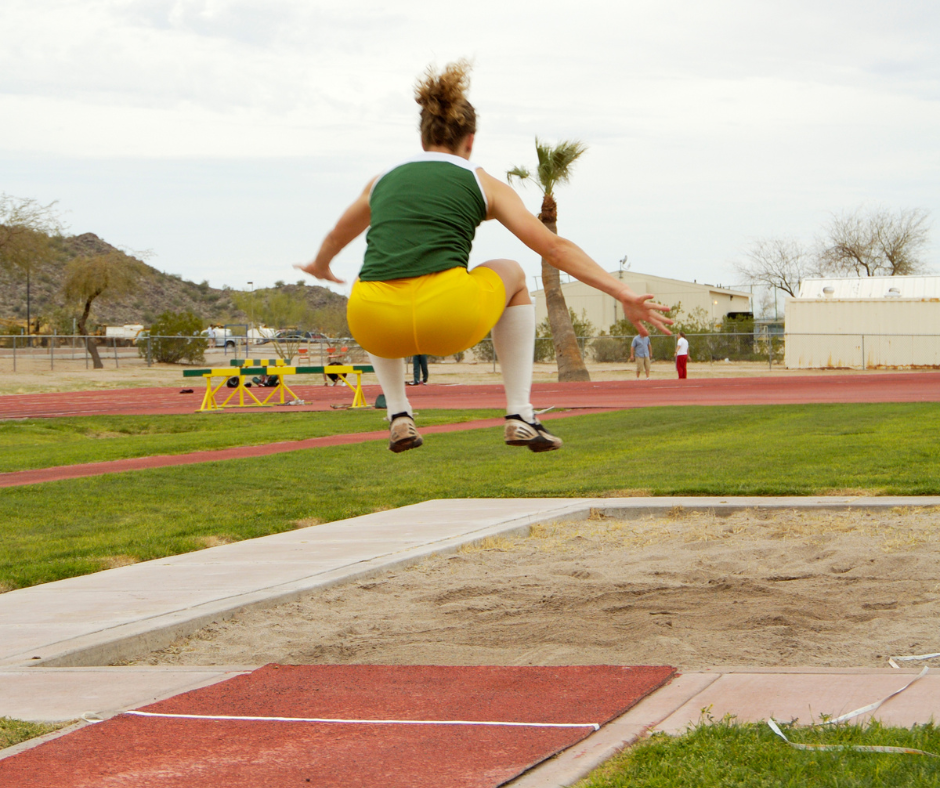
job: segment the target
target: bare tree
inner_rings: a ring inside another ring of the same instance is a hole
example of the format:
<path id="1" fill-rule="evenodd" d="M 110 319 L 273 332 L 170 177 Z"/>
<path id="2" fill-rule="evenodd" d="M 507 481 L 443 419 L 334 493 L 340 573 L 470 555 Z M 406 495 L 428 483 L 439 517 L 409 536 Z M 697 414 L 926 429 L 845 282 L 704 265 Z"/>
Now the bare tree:
<path id="1" fill-rule="evenodd" d="M 785 292 L 794 297 L 798 296 L 800 283 L 802 279 L 819 274 L 819 269 L 817 257 L 796 240 L 784 238 L 756 239 L 746 254 L 746 260 L 734 264 L 737 273 L 751 284 L 768 286 Z"/>
<path id="2" fill-rule="evenodd" d="M 94 369 L 104 368 L 95 343 L 87 333 L 87 324 L 94 301 L 100 297 L 114 297 L 131 292 L 145 268 L 141 262 L 119 251 L 113 251 L 103 254 L 76 258 L 70 261 L 66 269 L 62 287 L 63 295 L 67 301 L 78 304 L 82 309 L 78 322 L 79 335 L 85 336 L 86 347 L 92 358 Z"/>
<path id="3" fill-rule="evenodd" d="M 53 236 L 61 233 L 61 225 L 54 208 L 55 202 L 43 205 L 34 200 L 17 198 L 4 194 L 0 194 L 0 261 L 6 261 L 9 255 L 14 253 L 20 243 L 31 243 L 35 233 Z"/>
<path id="4" fill-rule="evenodd" d="M 26 307 L 27 333 L 31 333 L 31 306 L 30 289 L 32 272 L 35 266 L 55 255 L 53 238 L 61 234 L 61 224 L 54 209 L 55 203 L 43 205 L 34 200 L 17 198 L 0 193 L 0 265 L 21 271 L 26 277 Z"/>
<path id="5" fill-rule="evenodd" d="M 929 215 L 924 209 L 903 209 L 893 212 L 883 208 L 871 209 L 859 208 L 852 212 L 833 216 L 825 228 L 825 237 L 820 243 L 820 268 L 827 273 L 861 277 L 910 275 L 923 273 L 929 269 L 923 256 L 928 244 L 930 226 L 928 221 Z"/>
<path id="6" fill-rule="evenodd" d="M 557 204 L 554 198 L 554 187 L 569 181 L 576 161 L 588 148 L 580 141 L 562 141 L 554 147 L 535 138 L 538 166 L 535 172 L 518 166 L 507 172 L 507 178 L 510 183 L 515 179 L 534 183 L 543 193 L 542 207 L 538 217 L 548 229 L 557 234 Z M 542 280 L 557 365 L 559 381 L 589 381 L 590 377 L 579 348 L 561 286 L 559 271 L 542 258 Z"/>

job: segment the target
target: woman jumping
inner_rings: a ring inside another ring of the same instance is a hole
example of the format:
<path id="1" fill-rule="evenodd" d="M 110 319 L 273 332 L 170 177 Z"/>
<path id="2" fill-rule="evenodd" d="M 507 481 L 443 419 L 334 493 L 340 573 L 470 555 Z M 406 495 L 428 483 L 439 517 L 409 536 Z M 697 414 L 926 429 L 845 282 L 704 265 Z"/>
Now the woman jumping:
<path id="1" fill-rule="evenodd" d="M 415 97 L 421 108 L 420 126 L 422 153 L 374 178 L 327 235 L 314 261 L 298 268 L 319 279 L 343 284 L 329 269 L 332 259 L 367 228 L 365 259 L 348 301 L 347 315 L 351 334 L 368 353 L 387 401 L 391 452 L 401 452 L 422 445 L 405 391 L 405 358 L 416 354 L 451 355 L 474 346 L 490 332 L 501 369 L 507 401 L 504 442 L 538 452 L 559 449 L 563 442 L 540 425 L 529 400 L 534 364 L 535 314 L 520 264 L 508 259 L 491 260 L 467 270 L 475 229 L 485 220 L 496 219 L 531 249 L 555 267 L 619 300 L 626 316 L 643 336 L 648 334 L 642 320 L 667 333 L 666 306 L 651 302 L 652 294 L 639 295 L 606 272 L 575 244 L 554 234 L 528 210 L 513 189 L 470 162 L 476 128 L 475 110 L 465 97 L 469 86 L 469 64 L 463 60 L 448 65 L 440 74 L 430 68 L 416 86 Z"/>

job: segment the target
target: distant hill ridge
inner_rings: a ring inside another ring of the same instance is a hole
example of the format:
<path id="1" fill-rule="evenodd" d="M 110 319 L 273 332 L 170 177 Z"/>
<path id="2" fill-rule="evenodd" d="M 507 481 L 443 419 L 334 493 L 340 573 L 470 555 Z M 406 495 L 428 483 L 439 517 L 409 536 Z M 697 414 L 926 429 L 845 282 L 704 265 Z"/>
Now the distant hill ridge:
<path id="1" fill-rule="evenodd" d="M 148 326 L 160 313 L 190 311 L 209 323 L 217 324 L 247 322 L 248 316 L 237 308 L 232 298 L 233 290 L 212 288 L 207 282 L 196 284 L 177 275 L 166 274 L 139 260 L 146 270 L 134 294 L 117 299 L 110 299 L 103 296 L 95 301 L 92 311 L 92 321 L 96 326 L 134 324 L 139 323 Z M 69 261 L 80 256 L 91 256 L 120 251 L 91 232 L 62 239 L 59 259 L 34 266 L 30 279 L 30 312 L 34 330 L 37 316 L 42 320 L 43 327 L 56 326 L 60 333 L 68 333 L 77 310 L 67 308 L 60 292 L 63 270 Z M 26 320 L 27 277 L 21 270 L 0 268 L 0 322 L 9 324 Z M 323 287 L 303 284 L 286 284 L 277 288 L 259 288 L 254 292 L 261 293 L 274 289 L 303 297 L 311 308 L 345 307 L 346 298 Z"/>

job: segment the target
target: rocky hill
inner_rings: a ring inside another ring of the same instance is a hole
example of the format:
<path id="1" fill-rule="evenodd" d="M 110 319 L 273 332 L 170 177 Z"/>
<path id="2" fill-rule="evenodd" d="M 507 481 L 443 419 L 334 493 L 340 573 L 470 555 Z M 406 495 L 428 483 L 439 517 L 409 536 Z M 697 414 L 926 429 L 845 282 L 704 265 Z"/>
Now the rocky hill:
<path id="1" fill-rule="evenodd" d="M 161 272 L 141 261 L 137 261 L 142 271 L 132 295 L 111 299 L 104 295 L 94 302 L 89 326 L 140 324 L 147 326 L 164 311 L 191 311 L 209 324 L 246 323 L 249 317 L 234 303 L 239 291 L 210 287 L 206 281 L 199 284 Z M 38 319 L 42 332 L 56 330 L 60 333 L 70 333 L 80 309 L 66 304 L 60 290 L 65 266 L 76 257 L 100 255 L 120 251 L 92 233 L 63 238 L 59 243 L 55 260 L 35 264 L 30 277 L 30 321 L 36 333 Z M 0 268 L 0 333 L 5 333 L 15 326 L 25 326 L 27 311 L 27 284 L 25 275 L 21 270 Z M 279 285 L 276 290 L 305 301 L 313 315 L 335 323 L 345 311 L 346 298 L 322 287 L 299 283 Z M 262 298 L 276 288 L 255 290 L 256 297 Z M 336 336 L 338 326 L 334 325 L 326 332 Z"/>

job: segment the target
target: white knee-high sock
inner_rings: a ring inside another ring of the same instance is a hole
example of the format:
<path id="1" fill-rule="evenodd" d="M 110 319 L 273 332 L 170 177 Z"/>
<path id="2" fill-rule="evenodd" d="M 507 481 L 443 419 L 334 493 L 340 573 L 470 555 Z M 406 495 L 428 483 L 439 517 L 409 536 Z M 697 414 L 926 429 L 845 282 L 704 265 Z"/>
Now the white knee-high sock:
<path id="1" fill-rule="evenodd" d="M 403 412 L 412 415 L 413 411 L 405 392 L 405 364 L 402 358 L 392 359 L 382 358 L 369 353 L 370 362 L 374 369 L 386 399 L 388 417 Z"/>
<path id="2" fill-rule="evenodd" d="M 507 403 L 507 415 L 519 415 L 529 423 L 535 418 L 530 399 L 534 360 L 534 346 L 536 330 L 535 321 L 535 306 L 530 304 L 507 307 L 499 320 L 492 330 L 492 336 L 504 383 Z"/>

